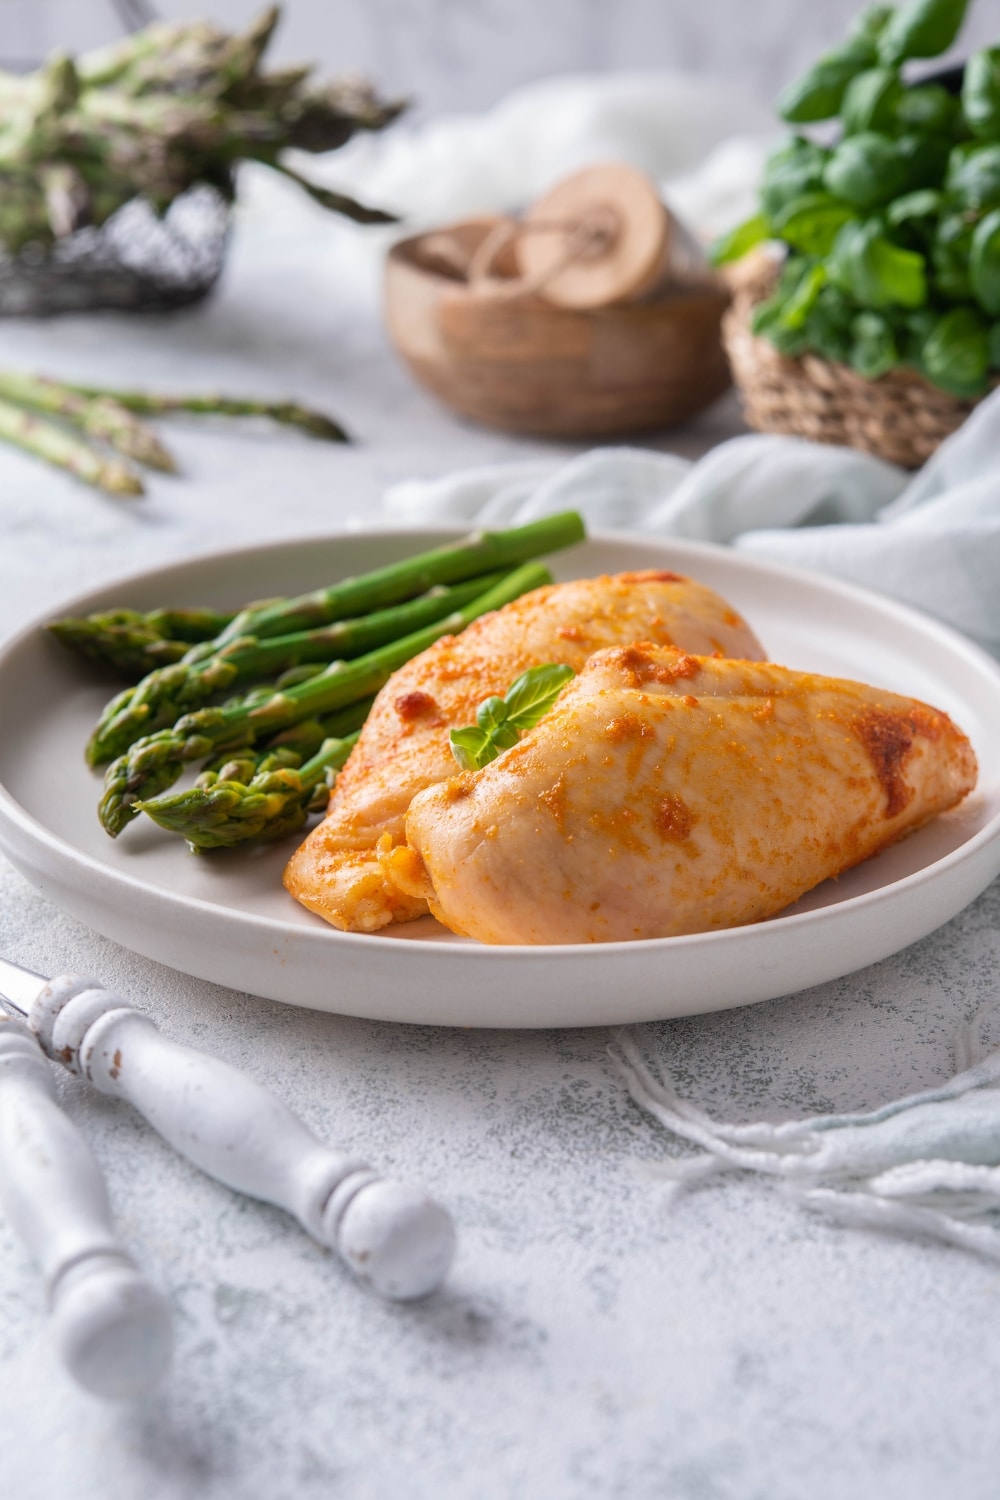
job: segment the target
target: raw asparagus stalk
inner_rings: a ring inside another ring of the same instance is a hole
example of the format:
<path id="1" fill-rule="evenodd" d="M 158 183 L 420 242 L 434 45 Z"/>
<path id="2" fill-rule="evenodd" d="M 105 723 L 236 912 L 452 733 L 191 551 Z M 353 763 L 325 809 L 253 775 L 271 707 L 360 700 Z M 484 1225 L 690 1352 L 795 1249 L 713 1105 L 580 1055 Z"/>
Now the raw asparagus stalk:
<path id="1" fill-rule="evenodd" d="M 150 673 L 137 685 L 126 702 L 120 693 L 99 721 L 85 751 L 88 764 L 96 767 L 122 754 L 136 739 L 172 725 L 180 716 L 206 704 L 221 691 L 256 678 L 271 677 L 304 664 L 354 658 L 450 614 L 502 580 L 503 573 L 498 573 L 450 588 L 438 585 L 416 599 L 363 617 L 261 641 L 252 636 L 239 637 L 197 663 L 183 660 Z"/>
<path id="2" fill-rule="evenodd" d="M 104 391 L 91 386 L 71 385 L 66 388 L 82 396 L 104 397 L 133 413 L 152 415 L 165 415 L 180 413 L 242 417 L 265 417 L 279 424 L 296 427 L 319 439 L 341 442 L 350 441 L 340 425 L 324 414 L 293 402 L 271 402 L 245 398 L 236 398 L 213 394 L 191 395 L 164 395 L 135 391 Z"/>
<path id="3" fill-rule="evenodd" d="M 29 244 L 49 245 L 87 222 L 99 225 L 128 200 L 143 196 L 161 212 L 193 184 L 207 181 L 231 197 L 235 164 L 248 157 L 285 171 L 282 153 L 290 147 L 314 153 L 336 149 L 361 130 L 381 130 L 398 115 L 401 105 L 380 101 L 369 86 L 353 82 L 315 86 L 305 68 L 263 72 L 262 60 L 279 15 L 272 7 L 240 35 L 231 35 L 210 24 L 152 25 L 115 47 L 78 59 L 58 57 L 30 78 L 0 75 L 0 242 L 13 253 Z M 307 182 L 289 166 L 286 171 L 327 208 L 367 222 L 388 217 L 337 193 Z"/>
<path id="4" fill-rule="evenodd" d="M 177 472 L 174 460 L 152 431 L 136 418 L 135 414 L 108 395 L 95 392 L 85 395 L 53 380 L 19 373 L 0 372 L 0 398 L 65 419 L 91 437 L 107 443 L 125 456 L 148 467 L 165 472 Z"/>
<path id="5" fill-rule="evenodd" d="M 326 714 L 377 692 L 398 668 L 446 634 L 459 632 L 476 618 L 506 604 L 526 592 L 551 581 L 547 568 L 530 562 L 504 577 L 504 581 L 443 620 L 350 662 L 336 662 L 314 678 L 275 694 L 255 707 L 205 708 L 182 717 L 173 727 L 138 740 L 108 767 L 99 808 L 100 821 L 113 838 L 136 816 L 135 803 L 156 798 L 177 780 L 185 763 L 207 757 L 216 747 L 241 748 L 318 714 Z"/>
<path id="6" fill-rule="evenodd" d="M 122 462 L 110 459 L 81 439 L 46 418 L 17 406 L 8 400 L 0 399 L 0 440 L 5 440 L 64 469 L 74 476 L 115 496 L 138 496 L 144 493 L 140 478 Z"/>
<path id="7" fill-rule="evenodd" d="M 102 666 L 109 667 L 127 677 L 138 680 L 157 667 L 181 660 L 192 644 L 215 636 L 233 616 L 208 609 L 162 610 L 145 613 L 127 608 L 51 622 L 47 628 L 62 644 Z"/>
<path id="8" fill-rule="evenodd" d="M 568 510 L 516 528 L 498 532 L 476 531 L 458 542 L 411 557 L 266 609 L 251 608 L 238 614 L 216 640 L 217 647 L 248 633 L 259 639 L 308 629 L 387 607 L 441 584 L 454 584 L 573 545 L 585 538 L 584 523 L 578 513 Z"/>
<path id="9" fill-rule="evenodd" d="M 245 34 L 231 38 L 225 56 L 216 67 L 213 83 L 221 96 L 232 92 L 254 75 L 281 17 L 281 7 L 273 4 L 254 20 Z"/>
<path id="10" fill-rule="evenodd" d="M 77 62 L 78 75 L 87 87 L 114 87 L 133 93 L 169 86 L 183 92 L 197 92 L 206 87 L 214 73 L 218 53 L 226 35 L 209 22 L 175 23 L 155 23 L 121 40 L 82 55 Z"/>
<path id="11" fill-rule="evenodd" d="M 147 813 L 160 827 L 183 835 L 195 852 L 247 842 L 273 841 L 302 828 L 319 795 L 320 806 L 324 805 L 331 775 L 345 763 L 359 735 L 355 733 L 345 738 L 327 738 L 313 757 L 297 768 L 267 761 L 248 783 L 220 778 L 212 785 L 136 803 L 137 810 Z"/>
<path id="12" fill-rule="evenodd" d="M 363 224 L 386 224 L 398 222 L 398 216 L 382 210 L 368 206 L 346 195 L 310 181 L 281 160 L 275 159 L 270 165 L 305 191 L 307 195 L 324 208 Z"/>

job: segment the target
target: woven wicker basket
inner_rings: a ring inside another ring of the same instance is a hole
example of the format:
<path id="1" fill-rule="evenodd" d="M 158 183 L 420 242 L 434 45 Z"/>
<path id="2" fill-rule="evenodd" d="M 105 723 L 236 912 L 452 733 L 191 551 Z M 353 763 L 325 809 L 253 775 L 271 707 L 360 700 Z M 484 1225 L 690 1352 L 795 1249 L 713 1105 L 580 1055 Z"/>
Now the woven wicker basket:
<path id="1" fill-rule="evenodd" d="M 809 354 L 793 359 L 781 355 L 767 339 L 751 334 L 750 319 L 754 304 L 768 294 L 776 273 L 773 260 L 742 268 L 732 277 L 734 298 L 722 324 L 723 340 L 741 397 L 747 423 L 756 430 L 801 436 L 817 442 L 853 447 L 907 468 L 918 468 L 963 421 L 978 401 L 955 398 L 932 385 L 916 372 L 901 367 L 871 381 L 848 367 Z"/>

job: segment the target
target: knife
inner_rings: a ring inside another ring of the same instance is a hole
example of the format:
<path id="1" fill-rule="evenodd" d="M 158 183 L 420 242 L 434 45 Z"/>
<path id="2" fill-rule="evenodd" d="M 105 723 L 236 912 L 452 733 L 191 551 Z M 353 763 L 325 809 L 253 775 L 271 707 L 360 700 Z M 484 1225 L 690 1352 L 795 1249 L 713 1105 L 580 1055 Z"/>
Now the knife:
<path id="1" fill-rule="evenodd" d="M 226 1186 L 287 1210 L 318 1243 L 335 1250 L 348 1266 L 379 1293 L 396 1301 L 425 1297 L 440 1285 L 453 1259 L 456 1233 L 448 1211 L 419 1190 L 377 1173 L 360 1160 L 335 1151 L 319 1141 L 277 1096 L 231 1065 L 162 1036 L 154 1022 L 94 979 L 71 974 L 50 979 L 0 958 L 0 994 L 27 1022 L 45 1054 L 107 1095 L 128 1100 L 174 1150 Z"/>
<path id="2" fill-rule="evenodd" d="M 56 1102 L 53 1072 L 29 1026 L 0 1012 L 0 1207 L 42 1268 L 57 1348 L 68 1371 L 86 1391 L 109 1398 L 135 1397 L 155 1388 L 168 1371 L 172 1346 L 171 1314 L 165 1297 L 143 1277 L 113 1230 L 110 1203 L 100 1168 L 80 1132 Z"/>

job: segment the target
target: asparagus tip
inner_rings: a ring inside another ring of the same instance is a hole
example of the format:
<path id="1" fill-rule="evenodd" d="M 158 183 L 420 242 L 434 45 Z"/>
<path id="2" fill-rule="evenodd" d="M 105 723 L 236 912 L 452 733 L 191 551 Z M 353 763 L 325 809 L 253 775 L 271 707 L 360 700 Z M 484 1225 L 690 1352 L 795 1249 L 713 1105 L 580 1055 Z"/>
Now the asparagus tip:
<path id="1" fill-rule="evenodd" d="M 179 466 L 170 451 L 158 443 L 155 447 L 151 447 L 143 456 L 142 461 L 147 467 L 162 473 L 176 475 L 179 471 Z"/>
<path id="2" fill-rule="evenodd" d="M 351 443 L 351 438 L 345 429 L 332 419 L 318 413 L 310 413 L 308 422 L 303 424 L 306 430 L 313 436 L 322 440 L 345 443 Z"/>
<path id="3" fill-rule="evenodd" d="M 99 479 L 100 487 L 110 494 L 134 497 L 143 496 L 145 492 L 142 482 L 138 476 L 124 465 L 114 463 L 110 463 L 104 466 Z"/>

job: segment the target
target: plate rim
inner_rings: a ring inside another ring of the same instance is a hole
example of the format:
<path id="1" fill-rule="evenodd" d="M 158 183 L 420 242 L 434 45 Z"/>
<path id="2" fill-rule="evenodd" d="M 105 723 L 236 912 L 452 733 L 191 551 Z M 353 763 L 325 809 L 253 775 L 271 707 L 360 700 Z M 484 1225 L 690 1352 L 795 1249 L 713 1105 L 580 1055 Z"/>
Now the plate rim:
<path id="1" fill-rule="evenodd" d="M 1000 808 L 987 823 L 955 849 L 904 876 L 826 907 L 724 929 L 666 937 L 583 944 L 456 944 L 448 938 L 420 938 L 413 946 L 446 962 L 461 955 L 463 962 L 513 961 L 526 956 L 555 962 L 597 952 L 607 955 L 696 947 L 711 941 L 713 948 L 763 939 L 777 927 L 799 929 L 829 920 L 832 909 L 844 917 L 915 888 L 976 858 L 984 847 L 1000 836 Z M 211 548 L 140 571 L 130 570 L 45 608 L 15 632 L 0 639 L 0 671 L 15 652 L 58 613 L 71 607 L 79 612 L 98 605 L 110 591 L 134 587 L 203 564 L 222 563 L 285 549 L 290 551 L 345 540 L 416 537 L 449 541 L 487 527 L 435 524 L 347 526 L 253 542 L 241 547 Z M 762 559 L 718 543 L 625 530 L 600 528 L 587 531 L 587 542 L 634 545 L 646 539 L 677 547 L 685 556 L 723 558 L 740 569 L 786 579 L 801 586 L 821 584 L 826 591 L 879 610 L 901 624 L 938 637 L 945 647 L 969 658 L 971 664 L 994 678 L 1000 701 L 1000 663 L 974 641 L 946 623 L 910 605 L 834 575 Z M 26 837 L 83 872 L 123 891 L 149 893 L 150 887 L 141 878 L 105 864 L 61 838 L 36 819 L 0 781 L 0 823 L 8 821 Z M 287 940 L 302 936 L 304 929 L 284 920 L 227 906 L 220 920 Z M 329 935 L 362 950 L 384 948 L 386 940 L 381 934 L 351 933 L 328 927 Z M 196 911 L 202 915 L 221 911 L 216 903 L 182 893 L 171 893 L 168 900 L 175 909 Z"/>

